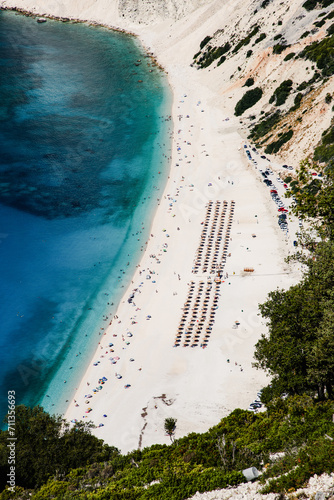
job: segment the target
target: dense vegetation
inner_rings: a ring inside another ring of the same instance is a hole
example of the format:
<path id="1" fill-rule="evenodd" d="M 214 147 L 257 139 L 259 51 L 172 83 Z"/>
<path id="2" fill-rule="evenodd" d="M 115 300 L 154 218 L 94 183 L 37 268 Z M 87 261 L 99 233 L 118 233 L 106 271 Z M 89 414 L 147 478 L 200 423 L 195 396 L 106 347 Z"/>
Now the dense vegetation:
<path id="1" fill-rule="evenodd" d="M 289 47 L 283 39 L 282 42 L 274 45 L 273 48 L 273 54 L 280 54 L 286 49 Z"/>
<path id="2" fill-rule="evenodd" d="M 333 123 L 330 128 L 323 133 L 321 144 L 315 149 L 313 161 L 324 162 L 321 164 L 311 164 L 309 160 L 301 162 L 298 172 L 297 179 L 290 183 L 289 195 L 295 196 L 296 204 L 294 211 L 300 217 L 311 221 L 312 225 L 323 241 L 329 244 L 334 241 L 334 172 L 333 168 L 334 156 L 334 140 Z M 321 175 L 319 176 L 314 176 L 315 170 Z M 312 244 L 317 249 L 320 245 Z"/>
<path id="3" fill-rule="evenodd" d="M 322 163 L 326 163 L 327 169 L 332 169 L 334 166 L 334 124 L 327 130 L 323 132 L 322 139 L 322 143 L 315 149 L 314 156 L 314 160 Z"/>
<path id="4" fill-rule="evenodd" d="M 269 100 L 270 103 L 274 103 L 276 106 L 280 106 L 286 102 L 286 100 L 292 89 L 292 84 L 293 84 L 292 80 L 285 80 L 278 86 Z"/>
<path id="5" fill-rule="evenodd" d="M 302 281 L 287 291 L 277 290 L 270 293 L 267 301 L 260 306 L 261 314 L 269 320 L 270 337 L 263 336 L 257 344 L 255 357 L 258 361 L 257 366 L 268 369 L 273 376 L 271 389 L 274 394 L 317 394 L 319 401 L 327 397 L 332 398 L 334 394 L 334 338 L 332 333 L 334 325 L 334 297 L 332 296 L 334 288 L 334 269 L 332 265 L 334 261 L 334 244 L 327 242 L 317 244 L 316 257 L 315 261 L 311 255 L 307 262 L 308 270 Z"/>
<path id="6" fill-rule="evenodd" d="M 294 130 L 290 129 L 288 131 L 281 133 L 278 134 L 279 138 L 275 141 L 272 142 L 266 146 L 265 151 L 268 154 L 277 153 L 283 145 L 291 139 L 293 135 L 293 131 Z"/>
<path id="7" fill-rule="evenodd" d="M 201 49 L 207 45 L 206 51 L 202 55 L 201 51 L 194 55 L 194 59 L 197 63 L 200 68 L 205 68 L 212 64 L 216 59 L 220 58 L 218 65 L 225 60 L 225 54 L 230 50 L 231 46 L 227 41 L 223 46 L 217 47 L 212 47 L 211 45 L 207 46 L 208 41 L 210 40 L 210 37 L 206 37 L 201 43 Z"/>
<path id="8" fill-rule="evenodd" d="M 273 483 L 266 490 L 279 491 L 303 483 L 315 471 L 320 473 L 333 467 L 334 456 L 333 451 L 334 445 L 325 436 L 334 437 L 332 418 L 334 407 L 332 400 L 316 404 L 309 396 L 295 396 L 284 400 L 280 398 L 268 402 L 266 412 L 256 414 L 242 410 L 236 410 L 207 432 L 202 434 L 193 433 L 176 441 L 169 446 L 163 445 L 154 445 L 141 451 L 136 450 L 126 455 L 122 455 L 114 451 L 109 459 L 91 464 L 87 463 L 64 474 L 60 474 L 57 463 L 50 454 L 50 479 L 41 487 L 23 492 L 22 488 L 17 488 L 16 498 L 30 498 L 34 500 L 48 500 L 52 498 L 65 500 L 74 498 L 87 500 L 122 499 L 182 500 L 191 496 L 197 491 L 206 491 L 240 483 L 245 480 L 240 471 L 251 466 L 261 467 L 262 463 L 268 464 L 262 480 L 268 477 L 273 479 Z M 298 466 L 282 486 L 276 477 L 283 471 L 289 471 Z M 34 449 L 35 445 L 39 446 L 38 436 L 29 433 L 30 448 Z M 86 453 L 85 442 L 83 439 L 75 448 L 77 454 Z M 282 451 L 286 454 L 280 460 L 270 459 L 270 453 Z M 4 491 L 0 496 L 0 500 L 7 500 L 15 498 L 12 493 Z M 314 443 L 321 444 L 322 448 L 314 447 Z M 56 432 L 53 440 L 60 439 Z"/>
<path id="9" fill-rule="evenodd" d="M 252 129 L 249 136 L 255 143 L 261 139 L 270 132 L 281 119 L 281 115 L 279 110 L 274 111 L 276 112 L 270 114 L 266 114 Z"/>
<path id="10" fill-rule="evenodd" d="M 247 86 L 248 87 L 253 86 L 254 82 L 254 78 L 251 77 L 247 79 L 243 86 L 243 87 Z"/>
<path id="11" fill-rule="evenodd" d="M 319 41 L 314 42 L 306 47 L 304 49 L 300 54 L 300 57 L 304 57 L 316 63 L 318 69 L 321 70 L 323 76 L 326 77 L 330 76 L 334 74 L 334 35 L 330 27 L 328 31 L 328 35 L 323 39 Z"/>
<path id="12" fill-rule="evenodd" d="M 259 31 L 259 26 L 256 25 L 251 27 L 250 32 L 243 38 L 238 41 L 234 47 L 228 42 L 221 46 L 213 46 L 213 37 L 207 36 L 200 42 L 200 50 L 193 56 L 194 64 L 196 64 L 198 68 L 205 68 L 211 65 L 215 60 L 219 59 L 217 66 L 218 66 L 224 62 L 229 52 L 233 55 L 237 53 L 243 47 L 248 45 L 252 39 Z M 258 43 L 266 37 L 266 34 L 262 33 L 254 42 Z M 248 50 L 246 56 L 246 57 L 250 57 L 253 51 Z"/>
<path id="13" fill-rule="evenodd" d="M 334 1 L 334 0 L 307 0 L 303 5 L 304 8 L 309 11 L 314 9 L 318 7 L 319 8 L 325 8 L 332 4 Z"/>
<path id="14" fill-rule="evenodd" d="M 30 488 L 39 487 L 47 480 L 50 475 L 54 475 L 57 471 L 59 475 L 65 475 L 73 468 L 101 461 L 109 460 L 119 453 L 116 449 L 105 444 L 90 433 L 91 426 L 86 423 L 76 423 L 72 428 L 60 417 L 52 417 L 40 407 L 30 408 L 20 405 L 15 408 L 15 435 L 17 439 L 16 452 L 16 480 L 18 485 Z M 1 431 L 0 436 L 0 489 L 4 488 L 7 480 L 6 475 L 8 471 L 7 457 L 8 431 Z"/>
<path id="15" fill-rule="evenodd" d="M 263 93 L 261 88 L 258 87 L 247 91 L 243 96 L 238 102 L 235 107 L 235 115 L 238 116 L 243 115 L 244 111 L 248 109 L 257 103 L 261 98 Z"/>

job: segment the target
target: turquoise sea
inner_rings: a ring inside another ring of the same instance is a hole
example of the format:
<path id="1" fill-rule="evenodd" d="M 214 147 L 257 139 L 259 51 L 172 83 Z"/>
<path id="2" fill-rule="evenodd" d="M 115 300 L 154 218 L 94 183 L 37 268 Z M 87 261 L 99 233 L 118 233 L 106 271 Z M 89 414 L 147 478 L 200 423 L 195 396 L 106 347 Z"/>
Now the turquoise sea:
<path id="1" fill-rule="evenodd" d="M 0 11 L 0 313 L 1 321 L 0 418 L 6 414 L 7 391 L 16 390 L 16 403 L 41 404 L 50 412 L 60 413 L 65 410 L 95 350 L 99 337 L 109 322 L 141 256 L 142 246 L 148 238 L 151 222 L 166 181 L 169 167 L 171 122 L 169 118 L 171 106 L 171 93 L 165 76 L 146 55 L 135 37 L 79 23 L 63 23 L 51 20 L 39 25 L 34 19 L 12 12 Z"/>

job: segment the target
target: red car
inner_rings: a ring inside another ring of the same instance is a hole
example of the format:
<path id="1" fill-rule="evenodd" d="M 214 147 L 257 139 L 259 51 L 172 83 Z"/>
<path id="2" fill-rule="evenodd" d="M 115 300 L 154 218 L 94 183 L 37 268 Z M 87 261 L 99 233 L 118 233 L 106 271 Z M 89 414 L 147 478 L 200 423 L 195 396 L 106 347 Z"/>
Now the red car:
<path id="1" fill-rule="evenodd" d="M 283 184 L 284 188 L 288 188 L 288 187 L 286 183 Z"/>
<path id="2" fill-rule="evenodd" d="M 281 207 L 277 210 L 280 212 L 288 212 L 288 210 L 286 208 L 282 207 Z"/>
<path id="3" fill-rule="evenodd" d="M 273 193 L 277 194 L 277 190 L 273 189 L 269 191 L 271 192 L 269 193 Z"/>

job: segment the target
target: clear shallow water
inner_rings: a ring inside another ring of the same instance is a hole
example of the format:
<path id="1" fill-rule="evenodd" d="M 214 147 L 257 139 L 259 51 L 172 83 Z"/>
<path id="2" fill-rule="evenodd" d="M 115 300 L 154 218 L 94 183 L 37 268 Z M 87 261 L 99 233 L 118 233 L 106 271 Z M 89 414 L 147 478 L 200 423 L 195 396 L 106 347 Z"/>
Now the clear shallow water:
<path id="1" fill-rule="evenodd" d="M 141 247 L 147 239 L 149 228 L 157 202 L 162 193 L 168 170 L 171 95 L 165 77 L 143 53 L 136 39 L 126 35 L 80 24 L 65 24 L 55 21 L 39 24 L 34 19 L 8 12 L 0 12 L 0 308 L 1 325 L 0 344 L 2 362 L 0 366 L 0 417 L 6 413 L 7 390 L 16 390 L 18 402 L 33 405 L 41 402 L 48 411 L 63 412 L 95 349 L 99 336 L 109 321 L 140 257 Z"/>

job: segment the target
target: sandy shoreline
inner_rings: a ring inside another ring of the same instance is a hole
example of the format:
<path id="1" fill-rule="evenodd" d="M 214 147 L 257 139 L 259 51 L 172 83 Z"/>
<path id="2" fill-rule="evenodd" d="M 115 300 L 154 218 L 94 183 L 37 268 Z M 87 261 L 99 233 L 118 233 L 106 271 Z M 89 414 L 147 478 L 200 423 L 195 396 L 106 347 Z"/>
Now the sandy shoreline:
<path id="1" fill-rule="evenodd" d="M 174 126 L 170 176 L 151 228 L 151 235 L 145 252 L 129 287 L 125 292 L 112 323 L 101 340 L 65 416 L 69 420 L 86 418 L 98 426 L 93 433 L 124 452 L 156 443 L 169 443 L 162 426 L 166 417 L 177 418 L 176 437 L 192 432 L 205 431 L 236 407 L 246 408 L 261 387 L 269 383 L 265 374 L 252 368 L 254 344 L 266 328 L 257 311 L 258 303 L 264 301 L 268 292 L 278 286 L 286 288 L 296 281 L 298 273 L 289 269 L 283 258 L 292 250 L 292 237 L 284 235 L 277 225 L 277 210 L 259 173 L 244 154 L 244 142 L 239 133 L 239 120 L 233 116 L 233 108 L 228 101 L 218 98 L 206 75 L 191 68 L 183 53 L 177 54 L 168 41 L 167 28 L 163 38 L 158 24 L 154 29 L 139 26 L 132 28 L 148 51 L 152 51 L 167 72 L 174 96 L 172 115 Z M 174 347 L 175 336 L 180 322 L 190 283 L 208 282 L 208 273 L 193 273 L 194 260 L 199 244 L 209 200 L 235 204 L 224 274 L 229 276 L 222 282 L 211 335 L 207 347 Z M 189 51 L 195 52 L 198 42 L 197 37 Z M 98 383 L 104 376 L 107 380 L 102 384 Z M 250 274 L 243 269 L 255 269 Z M 127 300 L 133 294 L 132 303 Z M 97 386 L 103 388 L 94 393 Z"/>
<path id="2" fill-rule="evenodd" d="M 191 89 L 177 71 L 173 80 L 169 70 L 174 96 L 172 114 L 174 122 L 174 135 L 170 176 L 161 203 L 154 218 L 149 242 L 136 273 L 118 308 L 115 319 L 104 335 L 91 363 L 66 414 L 69 420 L 86 418 L 104 426 L 96 429 L 95 434 L 124 451 L 169 441 L 163 430 L 164 418 L 171 416 L 177 419 L 177 436 L 208 429 L 236 407 L 247 408 L 259 389 L 268 382 L 265 374 L 251 368 L 253 346 L 265 328 L 257 313 L 257 304 L 265 299 L 267 293 L 276 286 L 289 286 L 293 280 L 283 260 L 288 244 L 278 228 L 271 201 L 256 172 L 249 166 L 243 153 L 243 142 L 237 133 L 234 117 L 225 122 L 226 115 L 209 105 L 207 88 L 195 87 L 193 75 Z M 190 281 L 207 283 L 207 274 L 192 274 L 193 261 L 199 242 L 208 200 L 235 201 L 235 211 L 225 271 L 229 277 L 222 285 L 212 333 L 207 348 L 173 347 L 175 337 L 188 291 Z M 94 394 L 91 389 L 97 388 L 102 377 L 108 378 L 101 390 Z M 254 268 L 252 275 L 244 275 L 243 268 Z M 114 365 L 109 359 L 120 358 Z M 89 414 L 84 413 L 88 408 L 93 408 Z M 127 301 L 134 294 L 132 304 Z M 235 321 L 241 323 L 235 329 Z M 89 393 L 93 398 L 84 398 Z"/>

